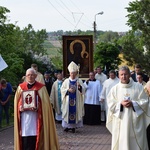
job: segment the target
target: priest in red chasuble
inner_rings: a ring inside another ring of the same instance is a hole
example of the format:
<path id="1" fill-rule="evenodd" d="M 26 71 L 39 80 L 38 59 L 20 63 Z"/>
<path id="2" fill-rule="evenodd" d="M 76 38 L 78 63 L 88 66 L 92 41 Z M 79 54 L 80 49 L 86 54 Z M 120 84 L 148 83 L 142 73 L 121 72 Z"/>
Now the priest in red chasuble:
<path id="1" fill-rule="evenodd" d="M 26 82 L 24 82 L 18 86 L 15 96 L 14 103 L 14 149 L 17 150 L 59 150 L 58 140 L 56 132 L 56 127 L 54 121 L 53 114 L 50 102 L 49 96 L 46 90 L 46 88 L 43 84 L 36 81 L 35 79 L 37 75 L 36 74 L 35 69 L 31 68 L 26 71 Z"/>

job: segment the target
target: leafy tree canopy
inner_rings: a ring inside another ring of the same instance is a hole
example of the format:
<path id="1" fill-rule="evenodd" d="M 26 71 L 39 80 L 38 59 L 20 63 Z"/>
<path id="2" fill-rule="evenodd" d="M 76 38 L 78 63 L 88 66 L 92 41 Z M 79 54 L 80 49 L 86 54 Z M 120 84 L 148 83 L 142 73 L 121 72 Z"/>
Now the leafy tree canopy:
<path id="1" fill-rule="evenodd" d="M 104 69 L 105 67 L 107 70 L 108 71 L 112 69 L 114 69 L 118 68 L 118 64 L 119 65 L 121 61 L 119 57 L 118 56 L 120 52 L 120 51 L 117 44 L 108 43 L 100 42 L 102 43 L 98 43 L 96 47 L 96 51 L 94 51 L 94 66 L 100 66 Z"/>
<path id="2" fill-rule="evenodd" d="M 129 65 L 133 65 L 133 64 L 137 63 L 141 64 L 145 71 L 150 73 L 150 67 L 149 69 L 150 63 L 149 59 L 150 55 L 150 13 L 150 1 L 148 0 L 139 0 L 141 1 L 136 0 L 134 1 L 129 3 L 129 7 L 126 8 L 128 12 L 127 18 L 128 16 L 127 26 L 128 24 L 131 28 L 131 30 L 125 35 L 127 36 L 122 37 L 119 41 L 122 47 L 122 51 L 124 55 L 124 58 L 130 62 Z"/>
<path id="3" fill-rule="evenodd" d="M 42 73 L 53 66 L 50 60 L 50 59 L 45 57 L 46 51 L 44 48 L 43 44 L 47 36 L 46 30 L 40 30 L 36 32 L 33 28 L 31 24 L 30 24 L 22 30 L 17 26 L 11 23 L 7 20 L 7 16 L 6 14 L 10 12 L 7 8 L 3 7 L 0 6 L 0 53 L 8 65 L 8 68 L 7 68 L 0 73 L 0 78 L 4 78 L 8 81 L 12 83 L 14 85 L 18 84 L 21 79 L 21 77 L 26 74 L 25 73 L 26 69 L 30 67 L 32 62 L 33 63 L 37 63 L 39 65 L 39 69 Z"/>
<path id="4" fill-rule="evenodd" d="M 119 39 L 119 36 L 117 32 L 110 31 L 106 31 L 106 32 L 100 35 L 98 39 L 98 41 L 103 42 L 113 42 Z"/>

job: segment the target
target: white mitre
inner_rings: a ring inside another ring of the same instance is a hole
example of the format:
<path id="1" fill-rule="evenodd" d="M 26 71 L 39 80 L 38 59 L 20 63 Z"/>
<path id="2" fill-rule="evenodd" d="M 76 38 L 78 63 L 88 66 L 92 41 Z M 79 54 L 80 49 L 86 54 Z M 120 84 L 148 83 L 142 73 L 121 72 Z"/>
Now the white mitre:
<path id="1" fill-rule="evenodd" d="M 68 66 L 69 73 L 70 72 L 78 72 L 79 68 L 76 64 L 75 62 L 74 64 L 73 60 Z"/>

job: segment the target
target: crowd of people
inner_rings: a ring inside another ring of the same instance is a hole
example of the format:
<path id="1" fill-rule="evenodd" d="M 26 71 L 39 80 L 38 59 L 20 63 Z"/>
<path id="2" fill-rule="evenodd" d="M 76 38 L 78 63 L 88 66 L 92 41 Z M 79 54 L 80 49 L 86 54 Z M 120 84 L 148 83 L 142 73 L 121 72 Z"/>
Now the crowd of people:
<path id="1" fill-rule="evenodd" d="M 64 132 L 70 132 L 75 133 L 79 128 L 84 126 L 84 124 L 89 125 L 99 125 L 106 122 L 106 126 L 112 135 L 112 150 L 149 150 L 150 146 L 150 106 L 149 102 L 150 92 L 150 84 L 149 77 L 142 72 L 142 68 L 139 64 L 135 65 L 134 72 L 131 72 L 127 66 L 121 66 L 116 74 L 116 70 L 110 70 L 108 74 L 103 73 L 101 67 L 99 66 L 93 71 L 89 72 L 89 78 L 84 80 L 80 79 L 78 73 L 79 69 L 77 64 L 73 61 L 68 65 L 69 77 L 64 79 L 62 72 L 58 72 L 55 74 L 55 78 L 52 78 L 50 72 L 46 71 L 43 76 L 38 70 L 38 66 L 34 64 L 27 70 L 22 82 L 18 87 L 15 94 L 14 103 L 14 133 L 15 135 L 14 150 L 35 150 L 39 149 L 50 150 L 59 150 L 59 144 L 56 129 L 55 122 L 61 123 L 63 128 Z M 2 110 L 4 109 L 6 116 L 6 121 L 9 125 L 9 100 L 11 96 L 12 90 L 11 84 L 4 80 L 1 80 L 0 93 L 0 124 L 1 126 L 2 114 Z"/>

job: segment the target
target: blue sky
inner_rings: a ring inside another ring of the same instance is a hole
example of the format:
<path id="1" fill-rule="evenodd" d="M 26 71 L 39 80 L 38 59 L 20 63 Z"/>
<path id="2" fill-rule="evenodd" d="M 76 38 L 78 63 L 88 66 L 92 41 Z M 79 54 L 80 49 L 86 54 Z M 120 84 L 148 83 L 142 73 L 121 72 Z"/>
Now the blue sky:
<path id="1" fill-rule="evenodd" d="M 20 0 L 1 0 L 0 5 L 5 7 L 7 8 L 12 12 L 8 13 L 8 14 L 10 22 L 13 23 L 17 22 L 17 25 L 22 28 L 26 27 L 28 24 L 32 24 L 33 28 L 36 30 L 46 29 L 48 31 L 58 31 L 56 30 L 72 31 L 80 29 L 81 30 L 93 30 L 93 23 L 96 18 L 97 30 L 110 31 L 108 30 L 122 32 L 130 30 L 128 29 L 130 28 L 126 25 L 127 19 L 126 17 L 127 13 L 125 7 L 127 7 L 129 2 L 134 1 L 132 0 L 75 0 Z M 97 13 L 102 12 L 103 10 L 104 14 L 100 15 L 96 15 Z"/>

